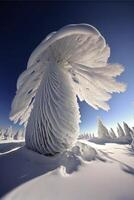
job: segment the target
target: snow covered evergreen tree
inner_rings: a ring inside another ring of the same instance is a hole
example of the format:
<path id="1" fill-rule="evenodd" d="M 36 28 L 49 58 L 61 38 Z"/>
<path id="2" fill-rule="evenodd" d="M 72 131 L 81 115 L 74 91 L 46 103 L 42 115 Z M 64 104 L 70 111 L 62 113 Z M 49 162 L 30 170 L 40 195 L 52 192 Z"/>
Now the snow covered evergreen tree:
<path id="1" fill-rule="evenodd" d="M 96 137 L 95 136 L 94 132 L 93 134 L 92 132 L 92 138 Z"/>
<path id="2" fill-rule="evenodd" d="M 3 134 L 3 130 L 1 128 L 0 131 L 0 140 L 2 140 L 4 136 Z"/>
<path id="3" fill-rule="evenodd" d="M 13 139 L 13 129 L 11 125 L 8 129 L 8 137 L 9 139 Z"/>
<path id="4" fill-rule="evenodd" d="M 131 145 L 133 150 L 134 150 L 134 127 L 132 127 L 132 132 L 131 137 L 132 135 L 132 141 Z"/>
<path id="5" fill-rule="evenodd" d="M 25 130 L 21 128 L 16 132 L 16 134 L 14 136 L 14 140 L 23 140 L 25 137 Z"/>
<path id="6" fill-rule="evenodd" d="M 3 131 L 3 136 L 5 140 L 9 140 L 13 139 L 13 129 L 11 125 L 10 127 L 9 127 L 4 130 Z"/>
<path id="7" fill-rule="evenodd" d="M 132 142 L 133 132 L 131 128 L 126 124 L 128 123 L 123 122 L 125 133 L 125 134 L 127 138 L 130 143 Z"/>
<path id="8" fill-rule="evenodd" d="M 19 140 L 19 130 L 15 133 L 14 138 L 14 140 Z"/>
<path id="9" fill-rule="evenodd" d="M 123 129 L 119 123 L 118 124 L 117 130 L 118 136 L 118 137 L 122 137 L 125 136 L 124 130 Z"/>
<path id="10" fill-rule="evenodd" d="M 111 137 L 112 138 L 117 138 L 115 133 L 112 127 L 109 132 L 109 134 Z"/>
<path id="11" fill-rule="evenodd" d="M 7 140 L 8 138 L 8 128 L 6 128 L 4 132 L 4 139 Z"/>
<path id="12" fill-rule="evenodd" d="M 98 123 L 98 137 L 101 138 L 110 138 L 110 136 L 108 130 L 103 124 L 101 120 L 99 118 Z"/>

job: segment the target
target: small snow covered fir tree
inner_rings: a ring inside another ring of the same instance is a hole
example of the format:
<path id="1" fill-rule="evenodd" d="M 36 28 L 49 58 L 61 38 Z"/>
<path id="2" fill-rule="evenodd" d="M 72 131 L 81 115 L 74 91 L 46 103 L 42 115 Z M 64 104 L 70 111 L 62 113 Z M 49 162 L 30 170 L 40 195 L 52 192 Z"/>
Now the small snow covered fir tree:
<path id="1" fill-rule="evenodd" d="M 14 136 L 14 140 L 23 140 L 25 136 L 25 130 L 23 129 L 19 129 Z"/>
<path id="2" fill-rule="evenodd" d="M 19 138 L 19 130 L 15 133 L 14 138 L 14 140 L 18 140 Z"/>
<path id="3" fill-rule="evenodd" d="M 111 137 L 112 138 L 116 138 L 116 135 L 113 129 L 111 128 L 109 132 L 109 134 Z"/>
<path id="4" fill-rule="evenodd" d="M 134 151 L 134 132 L 132 135 L 132 141 L 131 145 Z"/>
<path id="5" fill-rule="evenodd" d="M 8 140 L 13 139 L 13 129 L 11 125 L 10 127 L 6 128 L 3 132 L 3 136 L 5 140 Z"/>
<path id="6" fill-rule="evenodd" d="M 126 136 L 130 143 L 132 142 L 133 132 L 131 128 L 126 124 L 128 123 L 123 122 L 125 133 Z"/>
<path id="7" fill-rule="evenodd" d="M 118 124 L 117 130 L 118 136 L 118 137 L 122 137 L 125 136 L 124 130 L 123 129 L 119 123 Z"/>
<path id="8" fill-rule="evenodd" d="M 8 133 L 8 139 L 13 139 L 13 129 L 11 125 L 8 129 L 7 135 Z"/>
<path id="9" fill-rule="evenodd" d="M 95 136 L 93 132 L 92 134 L 92 138 L 96 137 Z"/>
<path id="10" fill-rule="evenodd" d="M 3 138 L 3 131 L 4 130 L 0 129 L 0 140 L 4 139 Z"/>
<path id="11" fill-rule="evenodd" d="M 108 130 L 103 124 L 101 120 L 99 118 L 98 123 L 98 137 L 101 138 L 110 138 Z"/>

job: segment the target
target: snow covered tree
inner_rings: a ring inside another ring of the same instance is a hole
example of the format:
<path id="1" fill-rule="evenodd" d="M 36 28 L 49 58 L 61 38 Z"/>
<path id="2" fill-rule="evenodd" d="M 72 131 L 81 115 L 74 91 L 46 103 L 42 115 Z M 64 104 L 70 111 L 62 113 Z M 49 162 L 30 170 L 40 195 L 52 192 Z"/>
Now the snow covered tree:
<path id="1" fill-rule="evenodd" d="M 91 139 L 91 133 L 89 133 L 89 139 Z"/>
<path id="2" fill-rule="evenodd" d="M 79 24 L 75 25 L 69 25 L 62 28 L 58 31 L 50 34 L 43 40 L 31 55 L 28 62 L 27 68 L 20 76 L 17 82 L 17 92 L 12 104 L 12 108 L 10 118 L 13 121 L 27 124 L 26 131 L 26 146 L 31 149 L 39 152 L 43 154 L 51 154 L 53 155 L 58 152 L 62 152 L 71 147 L 76 143 L 79 133 L 79 128 L 80 118 L 79 107 L 76 96 L 78 96 L 81 101 L 86 101 L 91 106 L 96 109 L 101 108 L 105 110 L 109 110 L 109 106 L 107 102 L 112 96 L 110 95 L 114 92 L 123 92 L 125 89 L 125 85 L 121 83 L 116 82 L 115 77 L 121 74 L 124 70 L 121 65 L 108 63 L 108 59 L 110 55 L 110 49 L 104 38 L 97 29 L 90 25 L 86 24 Z"/>
<path id="3" fill-rule="evenodd" d="M 15 133 L 14 138 L 14 140 L 19 140 L 19 130 Z"/>
<path id="4" fill-rule="evenodd" d="M 132 136 L 131 134 L 132 138 L 132 140 L 131 145 L 134 151 L 134 132 L 132 132 Z"/>
<path id="5" fill-rule="evenodd" d="M 8 128 L 6 128 L 4 132 L 4 139 L 7 140 L 8 138 Z"/>
<path id="6" fill-rule="evenodd" d="M 134 151 L 134 139 L 133 137 L 131 145 Z"/>
<path id="7" fill-rule="evenodd" d="M 90 134 L 86 133 L 85 138 L 87 141 L 89 139 L 89 135 Z"/>
<path id="8" fill-rule="evenodd" d="M 117 130 L 118 136 L 118 137 L 122 137 L 126 135 L 125 134 L 124 131 L 119 123 L 118 124 Z"/>
<path id="9" fill-rule="evenodd" d="M 0 140 L 2 140 L 4 136 L 3 134 L 3 130 L 1 128 L 0 131 Z"/>
<path id="10" fill-rule="evenodd" d="M 6 128 L 2 128 L 1 131 L 1 140 L 6 139 L 7 139 L 7 134 L 6 136 L 7 128 L 5 129 Z"/>
<path id="11" fill-rule="evenodd" d="M 89 139 L 95 138 L 94 137 L 94 133 L 89 133 Z"/>
<path id="12" fill-rule="evenodd" d="M 5 133 L 4 134 L 5 139 L 10 139 L 8 140 L 13 139 L 13 131 L 12 126 L 11 126 L 7 128 Z"/>
<path id="13" fill-rule="evenodd" d="M 132 132 L 133 132 L 129 126 L 128 127 L 127 123 L 123 122 L 125 133 L 126 136 L 130 138 L 131 138 Z"/>
<path id="14" fill-rule="evenodd" d="M 110 136 L 108 130 L 103 124 L 101 120 L 99 118 L 98 123 L 98 137 L 101 138 L 110 138 Z"/>
<path id="15" fill-rule="evenodd" d="M 109 134 L 111 137 L 112 138 L 116 138 L 116 135 L 113 129 L 111 128 L 109 132 Z"/>
<path id="16" fill-rule="evenodd" d="M 16 132 L 16 134 L 14 136 L 14 140 L 23 140 L 25 136 L 25 130 L 21 128 Z"/>

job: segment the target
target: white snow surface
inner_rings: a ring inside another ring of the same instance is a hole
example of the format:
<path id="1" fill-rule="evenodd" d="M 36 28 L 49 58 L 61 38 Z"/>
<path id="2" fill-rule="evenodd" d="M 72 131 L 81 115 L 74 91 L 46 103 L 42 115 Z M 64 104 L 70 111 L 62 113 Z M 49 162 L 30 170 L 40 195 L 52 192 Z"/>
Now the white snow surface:
<path id="1" fill-rule="evenodd" d="M 0 151 L 3 152 L 0 158 L 1 167 L 0 165 L 1 194 L 3 200 L 40 200 L 44 199 L 49 200 L 116 200 L 134 200 L 134 153 L 129 145 L 110 144 L 102 145 L 98 145 L 81 140 L 73 150 L 64 152 L 65 153 L 49 157 L 42 155 L 27 149 L 23 146 L 18 149 L 13 149 L 24 144 L 15 142 L 15 146 L 10 147 L 12 143 L 4 143 L 8 145 L 4 146 L 0 143 Z M 12 149 L 12 151 L 8 152 L 6 151 Z"/>

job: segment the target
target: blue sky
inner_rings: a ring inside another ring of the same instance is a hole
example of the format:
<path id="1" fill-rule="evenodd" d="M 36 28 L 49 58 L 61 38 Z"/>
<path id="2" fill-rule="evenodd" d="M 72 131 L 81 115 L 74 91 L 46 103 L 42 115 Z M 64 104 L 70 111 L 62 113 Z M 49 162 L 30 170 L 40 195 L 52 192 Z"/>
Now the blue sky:
<path id="1" fill-rule="evenodd" d="M 127 83 L 127 92 L 120 94 L 114 94 L 112 99 L 109 102 L 111 109 L 108 113 L 102 110 L 97 111 L 92 108 L 83 102 L 79 102 L 81 115 L 81 132 L 93 132 L 96 128 L 96 123 L 97 117 L 100 117 L 108 127 L 112 126 L 115 127 L 116 123 L 119 122 L 125 121 L 132 126 L 134 126 L 134 48 L 134 2 L 77 2 L 73 2 L 39 2 L 41 3 L 34 2 L 30 3 L 22 2 L 0 3 L 0 126 L 7 126 L 12 123 L 8 118 L 13 97 L 15 95 L 17 78 L 21 72 L 25 70 L 28 58 L 29 58 L 30 54 L 39 43 L 47 34 L 71 23 L 87 23 L 96 27 L 105 38 L 111 49 L 111 56 L 108 62 L 115 63 L 121 63 L 125 68 L 125 72 L 117 79 L 126 83 Z"/>

